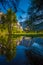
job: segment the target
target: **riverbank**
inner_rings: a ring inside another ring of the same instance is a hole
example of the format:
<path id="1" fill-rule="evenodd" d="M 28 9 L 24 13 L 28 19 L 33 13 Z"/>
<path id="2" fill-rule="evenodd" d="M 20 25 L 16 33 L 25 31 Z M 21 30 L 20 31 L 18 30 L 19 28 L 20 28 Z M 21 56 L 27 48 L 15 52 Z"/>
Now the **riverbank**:
<path id="1" fill-rule="evenodd" d="M 40 33 L 16 33 L 12 34 L 14 36 L 12 37 L 17 36 L 23 36 L 34 37 L 43 37 L 43 32 L 42 34 Z"/>

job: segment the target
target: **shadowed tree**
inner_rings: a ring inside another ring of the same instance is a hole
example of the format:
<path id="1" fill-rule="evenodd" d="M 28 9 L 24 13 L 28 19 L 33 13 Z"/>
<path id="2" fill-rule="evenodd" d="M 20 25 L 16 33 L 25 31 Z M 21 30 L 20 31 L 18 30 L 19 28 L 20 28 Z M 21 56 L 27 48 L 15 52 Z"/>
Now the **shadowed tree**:
<path id="1" fill-rule="evenodd" d="M 12 34 L 11 36 L 12 32 L 12 23 L 17 23 L 16 15 L 10 8 L 7 12 L 6 17 L 6 22 L 8 25 L 8 35 L 9 33 L 8 41 L 8 45 L 10 43 L 11 45 L 12 41 L 12 38 L 11 40 Z"/>
<path id="2" fill-rule="evenodd" d="M 4 13 L 1 18 L 3 27 L 4 27 L 3 23 L 4 24 L 6 25 L 7 23 L 8 33 L 8 37 L 6 42 L 6 36 L 5 38 L 2 36 L 1 40 L 2 44 L 1 42 L 2 48 L 1 47 L 2 53 L 4 53 L 6 55 L 8 60 L 11 60 L 16 54 L 15 55 L 16 51 L 16 44 L 13 42 L 12 37 L 12 23 L 17 23 L 16 15 L 10 8 L 5 15 Z"/>
<path id="3" fill-rule="evenodd" d="M 17 20 L 16 15 L 10 8 L 5 15 L 4 13 L 1 18 L 3 27 L 6 25 L 7 25 L 8 33 L 8 43 L 7 41 L 8 45 L 12 43 L 12 27 L 13 25 L 11 24 L 17 23 Z M 5 28 L 6 28 L 6 27 L 5 26 Z"/>

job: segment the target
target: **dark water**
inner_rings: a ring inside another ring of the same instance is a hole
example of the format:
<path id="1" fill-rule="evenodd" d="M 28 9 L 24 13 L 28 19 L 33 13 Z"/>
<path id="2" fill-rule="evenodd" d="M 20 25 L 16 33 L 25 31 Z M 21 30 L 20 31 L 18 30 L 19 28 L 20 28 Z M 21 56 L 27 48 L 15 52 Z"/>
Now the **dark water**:
<path id="1" fill-rule="evenodd" d="M 22 46 L 17 46 L 17 49 L 15 58 L 14 58 L 10 61 L 6 61 L 6 57 L 4 56 L 0 56 L 0 65 L 4 65 L 2 64 L 6 65 L 10 64 L 11 65 L 26 65 L 27 63 L 27 58 L 25 54 L 25 51 L 26 47 Z"/>
<path id="2" fill-rule="evenodd" d="M 16 49 L 15 50 L 16 50 L 16 52 L 13 50 L 13 52 L 12 52 L 12 48 L 11 51 L 7 49 L 8 50 L 7 53 L 5 54 L 5 52 L 3 53 L 2 50 L 0 51 L 0 65 L 31 65 L 31 63 L 30 63 L 30 58 L 28 58 L 28 56 L 26 55 L 26 51 L 32 51 L 32 54 L 34 54 L 34 53 L 39 56 L 39 55 L 43 57 L 43 38 L 39 38 L 38 36 L 37 38 L 31 38 L 31 37 L 23 37 L 21 39 L 16 39 L 16 42 L 15 43 L 16 43 Z M 6 60 L 10 58 L 11 60 Z M 33 53 L 33 52 L 35 52 Z M 15 54 L 15 53 L 17 53 Z M 14 55 L 16 55 L 14 56 Z M 40 65 L 42 65 L 40 64 Z M 31 49 L 31 50 L 30 49 Z M 4 50 L 3 50 L 4 51 Z M 1 53 L 2 52 L 2 53 Z M 10 53 L 9 52 L 10 52 Z M 14 52 L 15 52 L 15 53 Z M 9 54 L 8 54 L 9 53 Z M 8 55 L 9 55 L 9 56 Z M 7 58 L 8 57 L 8 58 Z"/>

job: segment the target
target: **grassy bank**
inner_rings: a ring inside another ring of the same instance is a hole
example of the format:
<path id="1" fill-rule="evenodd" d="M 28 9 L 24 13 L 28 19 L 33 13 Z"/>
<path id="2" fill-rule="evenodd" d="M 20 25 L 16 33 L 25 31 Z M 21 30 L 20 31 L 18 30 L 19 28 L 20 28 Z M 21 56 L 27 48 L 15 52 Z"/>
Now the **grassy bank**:
<path id="1" fill-rule="evenodd" d="M 43 34 L 39 33 L 16 33 L 12 34 L 13 37 L 18 36 L 24 36 L 35 37 L 43 37 Z"/>

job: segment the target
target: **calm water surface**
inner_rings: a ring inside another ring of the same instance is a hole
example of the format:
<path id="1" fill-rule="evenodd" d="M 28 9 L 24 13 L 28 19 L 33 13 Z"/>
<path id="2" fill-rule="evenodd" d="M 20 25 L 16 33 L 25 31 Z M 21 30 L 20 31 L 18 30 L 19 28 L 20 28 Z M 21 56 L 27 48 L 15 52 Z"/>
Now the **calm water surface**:
<path id="1" fill-rule="evenodd" d="M 30 63 L 26 55 L 26 50 L 30 50 L 28 49 L 33 47 L 38 49 L 37 50 L 39 50 L 41 52 L 39 53 L 43 55 L 43 49 L 42 51 L 43 47 L 43 38 L 38 38 L 40 37 L 35 38 L 29 37 L 19 37 L 21 38 L 16 38 L 14 39 L 14 44 L 12 44 L 11 43 L 11 47 L 9 44 L 10 50 L 9 48 L 7 49 L 6 49 L 2 47 L 2 49 L 0 46 L 0 65 L 30 65 Z M 14 45 L 15 43 L 15 47 L 16 46 L 15 48 Z M 37 52 L 38 51 L 36 51 L 36 52 Z"/>

